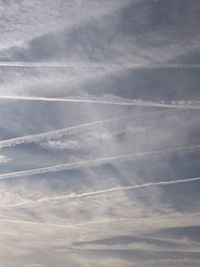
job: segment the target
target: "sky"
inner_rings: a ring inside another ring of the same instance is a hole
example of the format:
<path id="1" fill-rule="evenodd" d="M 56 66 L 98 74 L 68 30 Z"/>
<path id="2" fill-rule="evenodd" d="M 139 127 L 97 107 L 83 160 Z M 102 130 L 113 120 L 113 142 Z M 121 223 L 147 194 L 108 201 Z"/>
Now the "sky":
<path id="1" fill-rule="evenodd" d="M 0 174 L 0 266 L 5 267 L 188 267 L 200 267 L 200 211 L 199 207 L 200 193 L 200 89 L 200 37 L 199 33 L 200 17 L 200 0 L 30 0 L 0 0 Z"/>

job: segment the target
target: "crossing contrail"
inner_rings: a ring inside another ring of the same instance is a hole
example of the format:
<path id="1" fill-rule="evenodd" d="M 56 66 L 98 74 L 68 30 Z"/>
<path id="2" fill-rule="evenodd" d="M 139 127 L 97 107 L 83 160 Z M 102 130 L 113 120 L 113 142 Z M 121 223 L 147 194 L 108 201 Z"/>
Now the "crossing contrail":
<path id="1" fill-rule="evenodd" d="M 172 63 L 148 63 L 144 64 L 126 63 L 77 63 L 53 62 L 19 62 L 15 61 L 13 62 L 9 61 L 5 62 L 1 61 L 0 63 L 0 67 L 12 67 L 33 68 L 82 68 L 86 68 L 90 69 L 96 67 L 111 69 L 127 68 L 136 69 L 164 69 L 168 68 L 179 69 L 196 69 L 200 68 L 200 64 L 190 64 L 184 63 L 180 64 Z"/>
<path id="2" fill-rule="evenodd" d="M 117 105 L 122 106 L 132 106 L 147 107 L 166 108 L 187 109 L 198 109 L 199 111 L 200 107 L 199 102 L 189 103 L 189 105 L 186 101 L 186 103 L 179 102 L 170 104 L 158 102 L 151 102 L 139 100 L 140 101 L 123 98 L 125 99 L 119 97 L 109 98 L 93 98 L 89 99 L 79 98 L 55 98 L 32 96 L 7 95 L 0 95 L 0 99 L 11 100 L 33 101 L 37 101 L 58 102 L 84 103 L 97 104 Z"/>
<path id="3" fill-rule="evenodd" d="M 102 158 L 98 158 L 93 160 L 89 160 L 74 162 L 63 164 L 54 165 L 35 169 L 19 171 L 15 172 L 5 173 L 0 175 L 0 180 L 2 180 L 14 178 L 18 178 L 22 177 L 31 176 L 39 174 L 51 173 L 69 170 L 75 169 L 83 167 L 95 166 L 99 166 L 105 163 L 116 163 L 126 161 L 139 160 L 145 158 L 143 157 L 153 156 L 158 154 L 162 154 L 176 152 L 181 152 L 187 150 L 192 151 L 196 149 L 200 148 L 200 145 L 192 145 L 194 146 L 189 146 L 173 148 L 160 150 L 149 151 L 138 153 L 134 153 L 126 154 L 115 156 Z"/>

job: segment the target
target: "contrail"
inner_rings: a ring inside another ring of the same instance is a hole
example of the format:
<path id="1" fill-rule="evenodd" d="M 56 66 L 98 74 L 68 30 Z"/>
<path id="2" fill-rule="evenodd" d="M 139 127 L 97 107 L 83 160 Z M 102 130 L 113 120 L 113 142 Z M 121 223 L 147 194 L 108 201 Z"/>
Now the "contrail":
<path id="1" fill-rule="evenodd" d="M 63 224 L 46 223 L 43 223 L 31 221 L 18 220 L 7 218 L 9 219 L 1 218 L 0 217 L 0 222 L 10 223 L 19 224 L 26 224 L 36 226 L 42 227 L 41 226 L 49 227 L 64 228 L 68 228 L 72 230 L 82 230 L 81 227 L 81 225 L 79 226 Z M 84 228 L 83 230 L 88 230 Z M 89 231 L 89 228 L 88 229 Z"/>
<path id="2" fill-rule="evenodd" d="M 45 202 L 53 200 L 67 199 L 80 198 L 88 197 L 97 195 L 102 194 L 110 193 L 118 191 L 122 191 L 131 190 L 139 188 L 149 187 L 154 186 L 163 186 L 167 185 L 183 183 L 187 183 L 196 181 L 200 181 L 200 177 L 194 177 L 196 178 L 191 178 L 174 180 L 168 181 L 154 182 L 137 185 L 130 186 L 124 187 L 116 187 L 103 190 L 96 191 L 92 192 L 85 193 L 74 195 L 59 196 L 50 198 L 46 198 L 37 200 L 37 202 Z"/>
<path id="3" fill-rule="evenodd" d="M 33 101 L 37 101 L 58 102 L 62 102 L 81 103 L 102 104 L 112 105 L 127 106 L 151 107 L 161 108 L 192 109 L 200 109 L 200 107 L 199 102 L 195 102 L 194 104 L 188 104 L 186 103 L 182 104 L 182 102 L 174 103 L 171 104 L 154 102 L 142 101 L 135 101 L 130 99 L 126 99 L 120 98 L 119 97 L 111 99 L 97 98 L 90 99 L 78 98 L 54 98 L 33 96 L 29 96 L 9 95 L 0 95 L 0 99 L 12 100 Z"/>
<path id="4" fill-rule="evenodd" d="M 64 128 L 37 134 L 28 135 L 20 137 L 13 138 L 0 141 L 0 149 L 2 148 L 11 147 L 22 144 L 26 144 L 30 143 L 35 142 L 39 143 L 47 140 L 56 139 L 69 135 L 82 132 L 83 129 L 88 128 L 92 126 L 105 124 L 110 123 L 117 121 L 123 120 L 123 122 L 123 124 L 125 119 L 133 118 L 134 122 L 135 123 L 149 121 L 157 119 L 163 119 L 163 115 L 164 117 L 169 115 L 168 111 L 160 111 L 155 113 L 149 114 L 144 116 L 146 117 L 139 117 L 134 115 L 130 115 L 101 120 L 96 121 L 77 125 Z M 175 116 L 186 112 L 186 111 L 181 110 L 175 114 Z"/>
<path id="5" fill-rule="evenodd" d="M 103 194 L 111 193 L 120 191 L 124 191 L 138 189 L 155 186 L 166 186 L 175 184 L 188 183 L 198 181 L 200 181 L 200 177 L 193 177 L 195 178 L 191 178 L 172 180 L 168 180 L 157 182 L 153 182 L 142 184 L 130 186 L 122 187 L 115 187 L 103 190 L 93 191 L 94 192 L 89 192 L 78 194 L 64 195 L 53 197 L 42 198 L 35 201 L 26 201 L 16 204 L 9 206 L 10 207 L 14 207 L 23 206 L 29 204 L 35 204 L 53 201 L 69 199 L 85 198 Z"/>
<path id="6" fill-rule="evenodd" d="M 78 125 L 72 126 L 57 130 L 45 132 L 43 133 L 30 135 L 14 138 L 0 141 L 0 148 L 2 148 L 19 145 L 20 144 L 26 144 L 34 142 L 41 142 L 47 140 L 58 138 L 65 136 L 68 134 L 73 134 L 78 132 L 85 128 L 92 126 L 93 126 L 106 123 L 120 120 L 128 118 L 133 117 L 133 115 L 128 115 L 130 116 L 125 116 L 119 117 L 103 120 L 96 121 Z"/>
<path id="7" fill-rule="evenodd" d="M 102 224 L 116 222 L 127 222 L 131 220 L 131 218 L 120 218 L 114 219 L 116 218 L 111 219 L 96 221 L 91 221 L 75 224 L 69 224 L 51 223 L 39 222 L 23 220 L 18 220 L 14 218 L 4 217 L 0 217 L 0 222 L 5 223 L 18 224 L 22 224 L 28 225 L 49 227 L 64 228 L 77 231 L 77 230 L 86 231 L 91 231 L 91 227 L 89 228 L 88 228 L 84 226 L 91 225 Z"/>
<path id="8" fill-rule="evenodd" d="M 0 180 L 4 180 L 6 179 L 22 177 L 31 176 L 39 174 L 50 173 L 58 172 L 62 171 L 75 169 L 83 167 L 92 166 L 99 166 L 105 163 L 114 163 L 126 161 L 139 160 L 142 158 L 159 154 L 162 154 L 174 152 L 181 152 L 186 150 L 194 151 L 192 150 L 200 148 L 200 145 L 192 145 L 194 146 L 189 146 L 173 148 L 160 150 L 149 151 L 138 153 L 134 153 L 126 154 L 115 156 L 102 158 L 98 158 L 93 160 L 88 160 L 63 164 L 61 164 L 50 166 L 35 169 L 19 171 L 15 172 L 5 173 L 0 175 Z"/>
<path id="9" fill-rule="evenodd" d="M 51 62 L 8 62 L 10 61 L 5 62 L 1 61 L 0 63 L 0 67 L 12 67 L 33 68 L 83 68 L 88 68 L 90 69 L 96 67 L 112 69 L 121 68 L 142 69 L 164 69 L 168 68 L 179 69 L 196 69 L 200 68 L 200 64 L 190 64 L 184 63 L 180 64 L 166 63 L 148 63 L 146 64 L 122 63 L 77 63 Z"/>

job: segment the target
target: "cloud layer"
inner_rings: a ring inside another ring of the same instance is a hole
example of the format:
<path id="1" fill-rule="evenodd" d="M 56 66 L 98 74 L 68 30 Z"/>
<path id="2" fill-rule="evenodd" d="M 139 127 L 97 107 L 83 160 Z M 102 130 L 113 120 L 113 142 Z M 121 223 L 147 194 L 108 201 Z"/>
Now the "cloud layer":
<path id="1" fill-rule="evenodd" d="M 0 253 L 0 265 L 7 267 L 107 267 L 119 266 L 124 267 L 197 267 L 200 263 L 199 249 L 200 235 L 199 182 L 200 137 L 199 48 L 199 18 L 200 4 L 198 0 L 126 0 L 84 1 L 79 0 L 33 1 L 0 1 L 1 18 L 0 71 L 0 226 L 1 230 Z"/>

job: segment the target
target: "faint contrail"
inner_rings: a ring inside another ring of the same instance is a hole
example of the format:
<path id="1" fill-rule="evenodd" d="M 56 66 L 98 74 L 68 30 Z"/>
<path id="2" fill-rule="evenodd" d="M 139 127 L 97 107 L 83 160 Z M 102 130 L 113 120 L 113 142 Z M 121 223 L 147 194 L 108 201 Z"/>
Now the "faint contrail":
<path id="1" fill-rule="evenodd" d="M 97 67 L 113 69 L 123 68 L 140 69 L 150 68 L 151 69 L 163 69 L 167 68 L 182 69 L 187 69 L 200 68 L 200 64 L 193 64 L 181 63 L 183 64 L 169 63 L 148 63 L 144 64 L 124 63 L 77 63 L 51 62 L 8 62 L 10 61 L 5 62 L 1 61 L 0 63 L 0 67 L 12 67 L 33 68 L 38 68 L 36 67 L 43 68 L 90 68 Z"/>
<path id="2" fill-rule="evenodd" d="M 108 226 L 112 223 L 123 223 L 122 225 L 125 223 L 131 223 L 131 226 L 136 217 L 129 217 L 121 218 L 117 217 L 117 218 L 108 219 L 106 220 L 94 221 L 90 221 L 77 224 L 70 225 L 57 223 L 45 223 L 36 222 L 32 221 L 18 220 L 14 218 L 0 218 L 0 222 L 8 224 L 30 225 L 35 226 L 39 226 L 41 230 L 42 229 L 44 229 L 40 227 L 45 227 L 67 229 L 74 230 L 75 232 L 79 231 L 86 232 L 98 231 L 100 225 L 104 224 L 103 225 L 107 224 Z M 192 218 L 191 219 L 191 214 L 186 214 L 183 216 L 179 214 L 177 216 L 177 214 L 170 216 L 168 213 L 167 218 L 163 217 L 160 225 L 158 216 L 158 225 L 156 222 L 156 227 L 163 228 L 163 226 L 162 221 L 166 222 L 166 221 L 173 227 L 183 225 L 183 226 L 187 225 L 188 226 L 195 225 L 195 222 L 198 221 L 199 217 L 199 213 L 194 213 Z M 149 219 L 153 222 L 153 218 L 143 218 L 142 223 L 143 228 L 139 228 L 140 229 L 142 230 L 146 228 L 151 229 L 155 228 L 155 223 L 149 224 Z M 111 233 L 115 234 L 120 230 L 115 228 L 114 229 L 111 225 L 111 228 L 109 228 L 109 233 Z M 137 228 L 138 230 L 138 226 L 141 227 L 141 224 L 137 224 Z M 86 226 L 91 226 L 89 227 L 84 227 Z M 177 222 L 178 219 L 178 224 Z M 148 227 L 151 226 L 150 228 Z"/>
<path id="3" fill-rule="evenodd" d="M 147 157 L 151 155 L 151 156 L 159 154 L 162 154 L 174 152 L 181 152 L 187 150 L 191 150 L 191 151 L 195 149 L 200 148 L 200 145 L 192 145 L 194 146 L 189 146 L 173 148 L 160 150 L 149 151 L 138 153 L 134 153 L 126 154 L 115 156 L 102 158 L 98 158 L 93 160 L 88 160 L 63 164 L 56 165 L 50 166 L 34 169 L 21 171 L 6 173 L 0 175 L 0 180 L 29 176 L 40 174 L 58 172 L 62 171 L 75 169 L 83 167 L 92 166 L 97 166 L 101 165 L 105 163 L 111 163 L 127 161 L 138 160 L 147 156 Z"/>
<path id="4" fill-rule="evenodd" d="M 129 106 L 151 107 L 161 108 L 192 109 L 200 109 L 200 107 L 199 102 L 191 104 L 183 103 L 181 102 L 169 104 L 165 103 L 152 102 L 144 101 L 137 101 L 129 99 L 124 99 L 119 97 L 115 98 L 93 98 L 89 99 L 79 98 L 55 98 L 31 96 L 8 95 L 7 95 L 0 95 L 0 99 L 12 100 L 33 101 L 37 101 L 58 102 L 62 102 L 81 103 L 102 104 L 112 105 Z"/>
<path id="5" fill-rule="evenodd" d="M 52 223 L 39 222 L 22 220 L 18 220 L 14 218 L 5 218 L 7 217 L 1 218 L 0 216 L 0 222 L 4 223 L 8 224 L 7 223 L 23 225 L 29 225 L 43 227 L 59 228 L 64 229 L 64 228 L 76 231 L 89 232 L 87 231 L 91 232 L 93 230 L 97 231 L 96 230 L 96 228 L 91 228 L 92 225 L 93 226 L 101 224 L 108 224 L 118 222 L 128 222 L 132 221 L 132 218 L 128 217 L 129 218 L 116 218 L 104 220 L 94 221 L 89 221 L 81 223 L 70 224 Z M 90 227 L 86 227 L 86 226 L 90 226 Z"/>
<path id="6" fill-rule="evenodd" d="M 48 140 L 62 137 L 68 135 L 66 134 L 71 134 L 76 133 L 80 131 L 85 128 L 92 126 L 106 123 L 120 120 L 132 117 L 134 116 L 128 115 L 130 116 L 125 116 L 119 117 L 103 120 L 96 121 L 78 125 L 72 126 L 57 130 L 45 132 L 43 133 L 30 135 L 19 137 L 14 138 L 0 141 L 0 148 L 3 148 L 17 145 L 21 144 L 25 144 L 35 142 L 40 142 L 44 141 L 48 139 Z"/>
<path id="7" fill-rule="evenodd" d="M 76 224 L 76 223 L 72 225 L 73 224 L 69 224 L 51 223 L 46 223 L 31 221 L 22 220 L 18 220 L 14 218 L 6 217 L 0 217 L 0 222 L 10 223 L 19 224 L 25 224 L 36 226 L 52 227 L 61 228 L 69 228 L 67 229 L 78 231 L 76 230 L 87 231 L 91 231 L 91 228 L 88 228 L 84 226 L 91 225 L 102 224 L 115 222 L 117 221 L 122 222 L 126 222 L 131 220 L 131 218 L 120 218 L 114 219 L 116 218 L 111 219 L 94 221 L 89 221 Z M 10 206 L 8 207 L 13 207 L 11 206 Z M 14 205 L 13 206 L 14 208 Z"/>
<path id="8" fill-rule="evenodd" d="M 18 220 L 10 218 L 0 218 L 0 222 L 10 223 L 19 224 L 26 224 L 36 226 L 40 226 L 40 227 L 42 226 L 49 227 L 64 228 L 68 228 L 72 230 L 81 230 L 81 225 L 79 226 L 78 224 L 77 226 L 73 225 L 61 224 L 47 223 L 43 223 L 31 221 Z M 88 230 L 84 228 L 83 230 Z"/>

